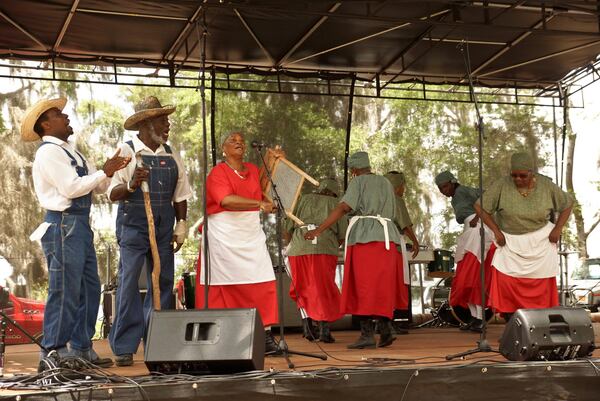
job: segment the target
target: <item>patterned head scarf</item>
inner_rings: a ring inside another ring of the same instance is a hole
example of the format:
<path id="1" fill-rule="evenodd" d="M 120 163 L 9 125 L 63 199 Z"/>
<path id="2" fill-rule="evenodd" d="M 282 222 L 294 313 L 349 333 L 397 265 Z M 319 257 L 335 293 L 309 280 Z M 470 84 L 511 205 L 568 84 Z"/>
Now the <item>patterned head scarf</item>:
<path id="1" fill-rule="evenodd" d="M 225 143 L 229 138 L 235 134 L 238 134 L 245 138 L 245 136 L 241 131 L 237 130 L 232 130 L 234 131 L 230 131 L 223 134 L 221 138 L 221 148 L 223 147 Z"/>
<path id="2" fill-rule="evenodd" d="M 534 168 L 533 158 L 529 153 L 525 152 L 516 152 L 511 157 L 511 170 L 528 170 L 532 171 Z"/>
<path id="3" fill-rule="evenodd" d="M 368 153 L 363 151 L 359 151 L 351 155 L 348 159 L 348 168 L 353 169 L 357 169 L 370 168 L 370 165 Z"/>
<path id="4" fill-rule="evenodd" d="M 385 176 L 391 183 L 394 188 L 397 188 L 406 183 L 405 176 L 403 172 L 400 172 L 392 171 L 385 174 Z"/>
<path id="5" fill-rule="evenodd" d="M 448 182 L 454 183 L 458 182 L 456 178 L 450 171 L 446 170 L 447 171 L 440 172 L 435 178 L 435 184 L 438 186 Z"/>

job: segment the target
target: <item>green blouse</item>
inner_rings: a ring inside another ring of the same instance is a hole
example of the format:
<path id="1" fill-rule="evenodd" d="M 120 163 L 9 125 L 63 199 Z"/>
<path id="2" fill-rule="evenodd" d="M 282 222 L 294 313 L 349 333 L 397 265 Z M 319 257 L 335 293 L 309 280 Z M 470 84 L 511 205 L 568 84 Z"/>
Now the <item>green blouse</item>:
<path id="1" fill-rule="evenodd" d="M 326 230 L 318 237 L 317 244 L 312 244 L 312 241 L 304 239 L 304 235 L 309 229 L 305 227 L 299 227 L 290 219 L 286 219 L 285 228 L 291 235 L 291 245 L 288 251 L 288 256 L 297 256 L 315 254 L 319 254 L 338 255 L 339 241 L 344 239 L 347 226 L 347 218 L 345 215 L 333 225 Z M 313 224 L 317 225 L 321 224 L 338 204 L 338 199 L 333 197 L 317 194 L 306 194 L 300 198 L 295 208 L 294 214 L 306 224 Z"/>
<path id="2" fill-rule="evenodd" d="M 404 229 L 413 225 L 409 214 L 403 197 L 396 195 L 396 218 L 398 225 L 398 227 L 402 234 Z"/>
<path id="3" fill-rule="evenodd" d="M 382 176 L 371 174 L 367 174 L 358 176 L 351 180 L 344 196 L 341 201 L 347 204 L 352 210 L 351 215 L 366 216 L 379 216 L 391 219 L 387 223 L 390 242 L 400 244 L 400 234 L 396 224 L 396 201 L 393 188 L 389 180 Z M 383 226 L 379 221 L 369 218 L 364 218 L 358 220 L 351 229 L 348 239 L 348 245 L 353 245 L 359 243 L 366 243 L 378 241 L 382 242 L 385 241 L 384 230 Z"/>
<path id="4" fill-rule="evenodd" d="M 506 233 L 519 235 L 536 231 L 545 226 L 555 212 L 559 213 L 572 206 L 573 200 L 571 196 L 555 184 L 549 178 L 535 173 L 536 181 L 535 186 L 528 196 L 524 197 L 518 191 L 511 177 L 504 177 L 494 182 L 483 194 L 483 209 L 494 216 L 496 222 L 501 230 Z M 481 203 L 481 198 L 476 202 Z"/>
<path id="5" fill-rule="evenodd" d="M 456 219 L 459 224 L 463 224 L 465 219 L 469 216 L 475 213 L 474 204 L 479 197 L 479 190 L 475 188 L 459 185 L 456 189 L 454 195 L 451 200 L 451 204 L 454 210 Z"/>

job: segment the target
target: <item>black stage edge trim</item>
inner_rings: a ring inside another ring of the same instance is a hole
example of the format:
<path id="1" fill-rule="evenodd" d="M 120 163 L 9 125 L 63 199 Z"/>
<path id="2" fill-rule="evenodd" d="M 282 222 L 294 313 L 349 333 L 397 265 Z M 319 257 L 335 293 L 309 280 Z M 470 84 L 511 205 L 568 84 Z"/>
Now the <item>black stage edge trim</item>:
<path id="1" fill-rule="evenodd" d="M 600 392 L 600 359 L 555 362 L 493 363 L 482 362 L 448 367 L 398 368 L 375 368 L 329 369 L 300 372 L 252 372 L 244 374 L 221 376 L 145 376 L 132 379 L 138 382 L 139 386 L 129 384 L 109 385 L 94 388 L 41 390 L 28 392 L 20 391 L 20 401 L 61 401 L 88 400 L 135 401 L 140 400 L 165 401 L 182 400 L 223 401 L 308 400 L 323 401 L 342 400 L 349 401 L 394 400 L 479 401 L 483 400 L 498 401 L 540 401 L 557 400 L 598 401 Z M 0 398 L 16 400 L 16 395 L 11 397 L 4 393 Z M 5 377 L 0 386 L 7 381 Z"/>

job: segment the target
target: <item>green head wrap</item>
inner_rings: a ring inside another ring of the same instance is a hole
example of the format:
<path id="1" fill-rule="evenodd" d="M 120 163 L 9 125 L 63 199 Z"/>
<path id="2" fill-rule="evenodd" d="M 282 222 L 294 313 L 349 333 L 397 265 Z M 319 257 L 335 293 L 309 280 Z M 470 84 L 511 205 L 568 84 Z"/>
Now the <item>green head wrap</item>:
<path id="1" fill-rule="evenodd" d="M 534 170 L 534 165 L 532 156 L 528 153 L 524 152 L 516 152 L 511 157 L 511 170 Z"/>
<path id="2" fill-rule="evenodd" d="M 370 165 L 368 153 L 363 151 L 359 151 L 351 155 L 348 159 L 348 169 L 357 169 L 370 168 Z"/>
<path id="3" fill-rule="evenodd" d="M 339 196 L 339 194 L 340 188 L 338 182 L 333 179 L 329 178 L 325 178 L 320 181 L 319 189 L 319 193 L 325 190 L 329 190 L 337 196 Z"/>
<path id="4" fill-rule="evenodd" d="M 395 190 L 396 187 L 397 188 L 406 183 L 405 176 L 403 172 L 388 172 L 385 176 L 391 183 Z"/>
<path id="5" fill-rule="evenodd" d="M 450 171 L 446 170 L 438 174 L 435 178 L 435 184 L 438 186 L 448 182 L 454 183 L 458 182 L 456 178 Z"/>

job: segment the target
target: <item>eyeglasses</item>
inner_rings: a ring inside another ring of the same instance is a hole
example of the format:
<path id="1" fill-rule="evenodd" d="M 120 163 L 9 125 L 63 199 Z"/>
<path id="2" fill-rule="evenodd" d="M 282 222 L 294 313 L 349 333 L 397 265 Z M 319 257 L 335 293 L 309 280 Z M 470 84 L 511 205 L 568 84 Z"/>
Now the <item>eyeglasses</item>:
<path id="1" fill-rule="evenodd" d="M 511 173 L 511 177 L 514 178 L 516 178 L 525 179 L 529 177 L 530 173 Z"/>

